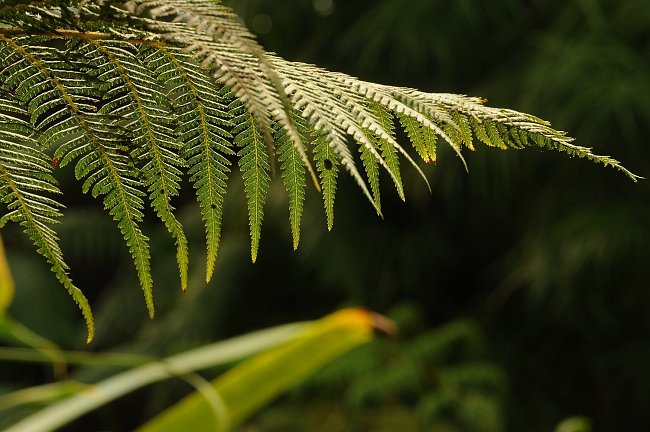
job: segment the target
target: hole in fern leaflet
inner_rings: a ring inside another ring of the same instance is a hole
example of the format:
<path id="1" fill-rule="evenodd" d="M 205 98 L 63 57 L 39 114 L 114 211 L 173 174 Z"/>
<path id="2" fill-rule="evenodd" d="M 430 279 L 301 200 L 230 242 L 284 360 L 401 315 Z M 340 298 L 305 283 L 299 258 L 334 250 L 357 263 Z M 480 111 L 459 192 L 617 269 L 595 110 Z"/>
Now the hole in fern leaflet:
<path id="1" fill-rule="evenodd" d="M 333 164 L 331 160 L 329 159 L 325 159 L 324 162 L 324 168 L 327 170 L 331 170 L 333 168 Z"/>
<path id="2" fill-rule="evenodd" d="M 216 209 L 217 206 L 215 204 L 212 204 L 210 205 L 211 209 L 214 209 L 212 210 Z"/>

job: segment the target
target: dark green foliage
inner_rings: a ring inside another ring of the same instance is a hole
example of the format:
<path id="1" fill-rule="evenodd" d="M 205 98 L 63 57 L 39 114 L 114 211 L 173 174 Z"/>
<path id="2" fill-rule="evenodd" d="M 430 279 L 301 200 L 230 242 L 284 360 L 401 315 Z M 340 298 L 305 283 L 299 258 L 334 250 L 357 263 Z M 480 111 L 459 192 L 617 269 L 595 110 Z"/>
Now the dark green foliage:
<path id="1" fill-rule="evenodd" d="M 389 315 L 397 321 L 402 333 L 394 340 L 377 340 L 348 354 L 325 368 L 307 381 L 296 393 L 295 397 L 315 412 L 322 405 L 329 407 L 332 416 L 342 416 L 344 423 L 351 426 L 351 430 L 362 430 L 382 412 L 386 417 L 399 416 L 402 409 L 410 413 L 410 420 L 400 420 L 402 426 L 412 422 L 412 430 L 423 431 L 435 430 L 496 432 L 504 430 L 505 421 L 504 404 L 507 398 L 507 382 L 504 369 L 485 359 L 485 338 L 475 323 L 459 319 L 432 330 L 421 329 L 423 318 L 417 307 L 407 304 L 396 307 Z M 331 430 L 304 415 L 284 427 L 301 427 L 305 430 Z M 273 430 L 273 412 L 282 411 L 283 407 L 278 407 L 260 418 L 256 424 L 263 430 Z M 392 431 L 399 423 L 393 427 L 379 423 L 371 430 Z M 336 407 L 341 404 L 341 394 L 346 411 Z M 281 422 L 274 426 L 281 430 Z"/>

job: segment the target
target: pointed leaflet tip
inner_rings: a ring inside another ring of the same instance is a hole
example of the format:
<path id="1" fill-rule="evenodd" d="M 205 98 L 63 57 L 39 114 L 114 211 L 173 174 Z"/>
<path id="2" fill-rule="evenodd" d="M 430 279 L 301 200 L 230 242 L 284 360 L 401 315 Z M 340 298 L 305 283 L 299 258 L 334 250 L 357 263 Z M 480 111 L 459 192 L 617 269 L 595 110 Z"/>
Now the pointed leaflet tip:
<path id="1" fill-rule="evenodd" d="M 154 318 L 155 310 L 153 301 L 153 297 L 151 288 L 147 291 L 145 291 L 145 300 L 146 306 L 150 320 Z"/>
<path id="2" fill-rule="evenodd" d="M 206 265 L 206 274 L 205 281 L 207 285 L 211 280 L 214 270 L 214 263 L 211 263 L 207 262 Z"/>

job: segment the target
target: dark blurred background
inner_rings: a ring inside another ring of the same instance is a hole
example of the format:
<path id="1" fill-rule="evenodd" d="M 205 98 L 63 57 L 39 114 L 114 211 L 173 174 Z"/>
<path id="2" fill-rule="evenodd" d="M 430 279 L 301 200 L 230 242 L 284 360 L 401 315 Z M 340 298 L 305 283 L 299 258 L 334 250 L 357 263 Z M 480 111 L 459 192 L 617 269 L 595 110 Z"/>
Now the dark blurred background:
<path id="1" fill-rule="evenodd" d="M 128 252 L 113 222 L 90 197 L 81 195 L 70 168 L 59 170 L 67 208 L 58 232 L 74 278 L 91 299 L 96 314 L 98 335 L 90 349 L 166 354 L 266 326 L 317 317 L 345 305 L 363 305 L 393 317 L 402 327 L 396 339 L 378 341 L 346 356 L 254 418 L 242 431 L 382 431 L 550 431 L 567 418 L 584 415 L 597 431 L 650 431 L 650 181 L 632 182 L 616 171 L 553 153 L 533 150 L 504 152 L 481 147 L 467 156 L 469 175 L 452 152 L 442 148 L 437 165 L 424 168 L 434 191 L 430 194 L 412 170 L 405 169 L 407 203 L 402 203 L 386 181 L 383 194 L 384 220 L 379 219 L 353 182 L 343 177 L 337 196 L 334 229 L 328 233 L 319 195 L 308 192 L 300 249 L 292 251 L 286 197 L 279 177 L 270 189 L 258 263 L 250 264 L 246 207 L 240 177 L 234 175 L 227 194 L 224 233 L 214 280 L 206 287 L 203 281 L 203 229 L 191 187 L 176 205 L 192 246 L 193 263 L 189 293 L 179 293 L 172 241 L 155 221 L 146 227 L 152 246 L 157 317 L 149 321 Z M 455 0 L 355 0 L 240 0 L 231 2 L 266 49 L 292 60 L 309 62 L 367 80 L 437 92 L 454 92 L 486 97 L 490 105 L 514 108 L 545 118 L 599 154 L 611 154 L 639 176 L 650 177 L 650 12 L 647 0 Z M 84 330 L 78 310 L 15 226 L 3 232 L 18 290 L 11 315 L 67 348 L 83 348 Z M 139 392 L 81 420 L 67 430 L 128 430 L 192 389 L 181 383 L 165 383 Z M 0 371 L 0 386 L 5 389 L 37 384 L 52 378 L 48 368 L 14 364 Z M 77 377 L 96 378 L 97 372 L 76 370 Z"/>

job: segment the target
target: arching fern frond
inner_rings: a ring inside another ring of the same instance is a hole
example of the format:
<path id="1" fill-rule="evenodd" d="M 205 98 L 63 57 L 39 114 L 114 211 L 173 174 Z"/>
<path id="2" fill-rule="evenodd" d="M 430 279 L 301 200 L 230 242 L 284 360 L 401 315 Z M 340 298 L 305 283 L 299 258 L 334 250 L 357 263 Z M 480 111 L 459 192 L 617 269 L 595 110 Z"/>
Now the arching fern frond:
<path id="1" fill-rule="evenodd" d="M 19 223 L 35 245 L 38 251 L 49 263 L 53 272 L 62 285 L 66 288 L 80 308 L 86 320 L 88 331 L 88 341 L 92 340 L 94 333 L 94 324 L 89 304 L 82 292 L 76 287 L 67 273 L 68 267 L 64 261 L 56 233 L 51 227 L 61 215 L 60 210 L 62 205 L 47 196 L 60 193 L 55 180 L 51 174 L 52 166 L 49 158 L 42 153 L 34 137 L 39 135 L 26 120 L 29 116 L 27 110 L 16 101 L 0 92 L 0 195 L 2 203 L 6 205 L 7 212 L 0 217 L 0 229 L 9 221 Z"/>
<path id="2" fill-rule="evenodd" d="M 230 162 L 226 157 L 234 154 L 230 140 L 232 136 L 228 130 L 232 128 L 231 115 L 228 106 L 232 96 L 222 86 L 221 90 L 198 65 L 194 63 L 187 52 L 172 47 L 167 49 L 151 49 L 147 59 L 149 63 L 157 65 L 155 73 L 159 81 L 169 86 L 168 92 L 177 115 L 176 135 L 184 147 L 184 154 L 189 165 L 188 174 L 196 192 L 206 230 L 206 282 L 210 282 L 216 260 L 221 234 L 221 223 Z"/>
<path id="3" fill-rule="evenodd" d="M 133 259 L 150 316 L 154 309 L 148 238 L 140 229 L 146 205 L 150 205 L 176 243 L 181 289 L 187 289 L 188 243 L 172 202 L 181 194 L 181 184 L 188 179 L 195 190 L 206 232 L 206 282 L 213 274 L 219 246 L 227 183 L 233 160 L 243 173 L 251 236 L 251 258 L 257 259 L 266 198 L 276 159 L 289 199 L 289 216 L 294 248 L 298 246 L 308 174 L 322 194 L 328 229 L 332 229 L 338 176 L 341 169 L 349 173 L 381 216 L 380 178 L 382 170 L 390 177 L 400 198 L 405 199 L 402 171 L 406 161 L 427 181 L 421 167 L 412 157 L 419 156 L 426 164 L 435 163 L 441 143 L 446 143 L 463 161 L 463 149 L 475 150 L 479 143 L 502 149 L 547 148 L 612 166 L 635 180 L 636 176 L 609 157 L 596 155 L 536 117 L 506 109 L 486 107 L 483 99 L 451 94 L 430 94 L 411 89 L 371 83 L 306 64 L 287 61 L 265 51 L 230 9 L 212 0 L 147 1 L 143 0 L 16 0 L 0 2 L 0 199 L 7 205 L 0 224 L 11 220 L 19 222 L 85 313 L 92 339 L 92 320 L 86 300 L 70 280 L 52 225 L 60 215 L 60 206 L 48 196 L 58 192 L 48 154 L 54 154 L 54 166 L 73 165 L 83 191 L 102 198 L 104 207 L 116 221 Z M 398 139 L 402 128 L 414 148 L 408 150 Z"/>

